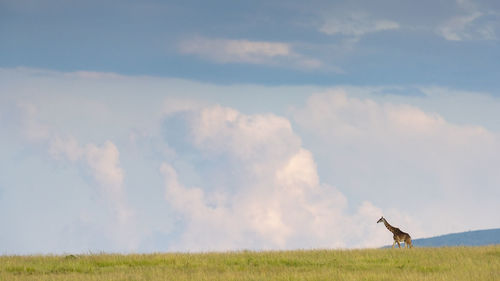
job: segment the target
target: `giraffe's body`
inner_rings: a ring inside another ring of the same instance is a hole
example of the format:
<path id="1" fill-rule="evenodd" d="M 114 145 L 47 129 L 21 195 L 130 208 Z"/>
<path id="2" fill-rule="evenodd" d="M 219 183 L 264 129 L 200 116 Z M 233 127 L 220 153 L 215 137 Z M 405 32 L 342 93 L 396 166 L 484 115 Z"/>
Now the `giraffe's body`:
<path id="1" fill-rule="evenodd" d="M 397 243 L 398 247 L 401 248 L 400 243 L 400 242 L 404 242 L 406 247 L 410 248 L 412 247 L 412 243 L 411 238 L 409 234 L 400 230 L 399 228 L 391 226 L 386 220 L 386 219 L 382 217 L 376 222 L 378 223 L 383 222 L 386 227 L 393 235 L 394 242 L 393 243 L 393 249 L 396 243 Z"/>

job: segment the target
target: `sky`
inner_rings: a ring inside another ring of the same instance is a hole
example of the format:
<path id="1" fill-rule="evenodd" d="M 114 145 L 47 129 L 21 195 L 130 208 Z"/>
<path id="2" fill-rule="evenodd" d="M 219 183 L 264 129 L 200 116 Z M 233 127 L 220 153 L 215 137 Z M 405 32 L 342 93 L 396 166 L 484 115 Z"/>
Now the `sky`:
<path id="1" fill-rule="evenodd" d="M 228 1 L 0 0 L 0 254 L 49 254 L 107 252 L 127 253 L 338 248 L 369 248 L 392 244 L 392 234 L 376 221 L 382 216 L 415 238 L 465 231 L 500 227 L 500 90 L 500 3 L 496 1 L 439 0 L 433 1 Z"/>

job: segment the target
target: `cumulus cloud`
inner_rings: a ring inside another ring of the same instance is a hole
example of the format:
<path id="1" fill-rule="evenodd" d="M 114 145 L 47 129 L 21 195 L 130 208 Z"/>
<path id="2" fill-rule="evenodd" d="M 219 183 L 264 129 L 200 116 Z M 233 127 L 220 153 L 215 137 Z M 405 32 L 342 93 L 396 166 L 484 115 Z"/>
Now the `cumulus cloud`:
<path id="1" fill-rule="evenodd" d="M 171 79 L 113 78 L 104 84 L 111 86 L 116 95 L 104 96 L 100 78 L 79 75 L 68 83 L 60 83 L 62 73 L 51 73 L 47 78 L 39 73 L 28 73 L 40 80 L 18 79 L 5 102 L 2 123 L 10 127 L 4 131 L 4 164 L 20 163 L 9 168 L 10 181 L 3 185 L 5 203 L 17 191 L 19 205 L 24 204 L 23 186 L 33 186 L 17 175 L 29 175 L 39 183 L 38 194 L 44 194 L 49 205 L 51 215 L 39 214 L 24 223 L 34 229 L 33 222 L 43 219 L 58 221 L 45 236 L 57 240 L 45 248 L 37 248 L 37 237 L 19 238 L 17 230 L 11 230 L 9 244 L 42 251 L 65 251 L 59 240 L 70 240 L 73 249 L 84 251 L 89 244 L 91 249 L 117 250 L 136 249 L 141 251 L 186 250 L 340 247 L 371 247 L 391 243 L 391 234 L 376 221 L 382 214 L 393 224 L 417 237 L 498 226 L 498 205 L 500 177 L 497 164 L 500 153 L 497 118 L 499 105 L 497 98 L 478 93 L 457 92 L 450 89 L 418 87 L 418 95 L 404 95 L 405 87 L 398 88 L 397 95 L 391 95 L 392 87 L 346 87 L 309 96 L 312 88 L 217 86 L 184 81 L 177 88 Z M 271 114 L 243 114 L 263 110 L 261 103 L 242 102 L 234 93 L 244 93 L 251 96 L 252 92 L 277 95 L 266 110 L 279 110 L 292 103 L 297 108 L 282 116 Z M 2 204 L 11 219 L 26 216 L 25 208 L 19 207 L 13 212 L 12 204 Z M 37 145 L 27 149 L 12 132 L 19 131 Z M 146 100 L 137 98 L 136 92 L 157 92 Z M 34 157 L 46 154 L 57 160 L 49 163 L 42 157 L 33 165 Z M 223 102 L 225 106 L 200 101 L 200 97 Z M 25 134 L 30 125 L 43 133 Z M 6 114 L 6 108 L 18 109 L 22 114 Z M 130 132 L 137 132 L 131 145 L 127 138 Z M 102 124 L 104 117 L 111 117 L 115 122 Z M 106 108 L 106 114 L 96 114 L 96 108 Z M 27 107 L 17 107 L 17 100 L 24 100 Z M 34 88 L 45 94 L 30 94 Z M 118 97 L 124 100 L 119 104 L 115 104 Z M 64 205 L 68 212 L 59 212 Z M 308 101 L 301 106 L 302 97 Z M 171 96 L 164 101 L 165 93 Z"/>
<path id="2" fill-rule="evenodd" d="M 86 147 L 86 159 L 89 166 L 92 170 L 95 178 L 98 182 L 104 186 L 110 187 L 113 193 L 119 192 L 122 187 L 123 181 L 123 172 L 119 165 L 119 152 L 115 145 L 110 141 L 106 141 L 101 148 L 93 144 L 88 144 Z"/>
<path id="3" fill-rule="evenodd" d="M 119 151 L 113 142 L 107 141 L 101 146 L 90 143 L 82 147 L 74 137 L 63 138 L 59 136 L 55 136 L 50 142 L 49 152 L 54 158 L 62 160 L 67 159 L 72 162 L 83 161 L 91 171 L 93 177 L 102 189 L 104 195 L 110 202 L 120 225 L 126 225 L 132 223 L 134 211 L 127 205 L 123 188 L 123 183 L 124 173 L 119 162 Z"/>
<path id="4" fill-rule="evenodd" d="M 381 211 L 370 202 L 365 202 L 352 213 L 346 211 L 348 203 L 346 197 L 332 186 L 321 183 L 317 171 L 317 165 L 311 152 L 302 147 L 301 140 L 292 129 L 291 124 L 287 119 L 271 114 L 245 115 L 234 109 L 218 106 L 210 106 L 194 110 L 183 116 L 189 129 L 187 135 L 192 148 L 209 157 L 235 164 L 221 166 L 222 171 L 215 172 L 234 179 L 235 186 L 225 184 L 222 178 L 211 187 L 205 181 L 199 186 L 185 186 L 179 172 L 174 163 L 163 163 L 160 169 L 165 178 L 165 197 L 170 206 L 182 217 L 182 228 L 178 241 L 172 241 L 172 250 L 203 250 L 301 248 L 371 246 L 380 245 L 385 233 L 376 227 L 375 222 Z"/>
<path id="5" fill-rule="evenodd" d="M 321 61 L 296 53 L 290 44 L 280 42 L 252 41 L 244 39 L 235 40 L 233 39 L 213 39 L 198 37 L 191 39 L 182 41 L 179 45 L 179 50 L 182 54 L 193 55 L 218 63 L 242 63 L 257 64 L 275 66 L 289 66 L 301 69 L 315 69 L 322 66 Z"/>
<path id="6" fill-rule="evenodd" d="M 353 13 L 346 16 L 342 16 L 330 18 L 326 20 L 319 30 L 324 33 L 329 35 L 333 35 L 338 34 L 347 36 L 358 37 L 362 36 L 366 34 L 390 30 L 400 29 L 400 25 L 396 22 L 391 20 L 381 19 L 374 19 L 363 13 Z"/>
<path id="7" fill-rule="evenodd" d="M 49 138 L 50 132 L 49 128 L 38 120 L 38 111 L 37 107 L 33 104 L 25 102 L 19 102 L 17 105 L 21 113 L 21 126 L 22 134 L 28 139 L 32 141 L 44 141 Z"/>
<path id="8" fill-rule="evenodd" d="M 407 104 L 379 103 L 371 99 L 365 99 L 350 97 L 344 89 L 336 89 L 324 94 L 315 94 L 308 99 L 306 109 L 296 111 L 296 119 L 298 123 L 303 125 L 307 123 L 308 127 L 313 126 L 315 131 L 329 135 L 334 134 L 337 138 L 346 139 L 364 137 L 368 134 L 374 135 L 378 134 L 385 138 L 389 135 L 396 135 L 407 138 L 413 137 L 420 138 L 426 138 L 431 136 L 440 137 L 440 135 L 454 135 L 446 138 L 447 141 L 464 142 L 470 137 L 480 137 L 491 141 L 492 135 L 482 127 L 466 126 L 460 127 L 447 122 L 438 114 L 425 112 L 418 108 Z M 321 130 L 328 126 L 336 129 L 332 130 Z"/>
<path id="9" fill-rule="evenodd" d="M 498 135 L 482 127 L 469 125 L 457 125 L 449 122 L 436 113 L 426 112 L 417 107 L 403 103 L 379 102 L 369 98 L 354 97 L 342 89 L 335 89 L 326 93 L 313 95 L 309 98 L 305 107 L 293 111 L 294 119 L 312 144 L 312 150 L 332 172 L 325 174 L 327 179 L 334 183 L 354 201 L 370 198 L 375 203 L 384 202 L 384 209 L 405 209 L 413 219 L 412 225 L 428 224 L 434 233 L 420 233 L 420 235 L 466 230 L 472 227 L 478 228 L 491 227 L 499 223 L 475 218 L 480 217 L 482 212 L 498 209 L 493 201 L 482 198 L 486 194 L 491 197 L 499 196 L 494 187 L 500 180 L 491 168 L 500 154 L 500 145 Z M 464 204 L 470 208 L 463 208 Z M 434 215 L 440 213 L 439 218 Z"/>
<path id="10" fill-rule="evenodd" d="M 76 138 L 71 136 L 63 137 L 55 133 L 44 123 L 39 121 L 38 108 L 32 103 L 18 103 L 21 119 L 21 132 L 29 141 L 47 144 L 49 155 L 57 160 L 69 160 L 72 164 L 82 163 L 87 167 L 102 193 L 103 197 L 109 206 L 117 223 L 109 230 L 112 235 L 117 247 L 123 247 L 130 250 L 137 247 L 137 239 L 134 227 L 135 221 L 133 209 L 127 204 L 123 186 L 124 172 L 120 166 L 118 149 L 114 143 L 108 140 L 101 146 L 89 142 L 85 145 L 81 145 Z"/>
<path id="11" fill-rule="evenodd" d="M 202 109 L 194 114 L 190 121 L 193 128 L 192 132 L 194 144 L 198 147 L 210 151 L 221 152 L 226 152 L 243 160 L 252 159 L 257 159 L 267 161 L 272 161 L 272 159 L 283 159 L 290 155 L 292 148 L 298 148 L 300 145 L 300 138 L 293 133 L 290 122 L 286 119 L 272 114 L 264 115 L 243 115 L 234 109 L 217 106 Z"/>
<path id="12" fill-rule="evenodd" d="M 170 98 L 168 97 L 164 99 L 163 104 L 162 114 L 164 115 L 168 115 L 179 112 L 185 111 L 189 111 L 207 106 L 209 104 L 208 103 L 202 100 L 197 99 L 177 98 Z"/>
<path id="13" fill-rule="evenodd" d="M 54 158 L 58 159 L 62 159 L 66 158 L 71 161 L 74 162 L 80 159 L 84 153 L 84 149 L 80 146 L 77 140 L 73 137 L 63 138 L 59 136 L 55 136 L 50 142 L 49 151 L 50 155 Z"/>

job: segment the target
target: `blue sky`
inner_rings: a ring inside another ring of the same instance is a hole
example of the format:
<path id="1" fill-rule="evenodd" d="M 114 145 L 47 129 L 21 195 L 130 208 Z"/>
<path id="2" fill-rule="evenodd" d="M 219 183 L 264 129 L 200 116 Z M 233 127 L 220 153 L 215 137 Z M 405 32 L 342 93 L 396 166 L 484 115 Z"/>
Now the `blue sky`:
<path id="1" fill-rule="evenodd" d="M 494 1 L 427 1 L 416 3 L 409 1 L 351 1 L 347 3 L 336 1 L 315 1 L 305 4 L 300 1 L 211 1 L 207 3 L 195 1 L 37 1 L 2 1 L 2 42 L 0 46 L 2 67 L 27 66 L 67 71 L 88 70 L 136 75 L 150 75 L 183 78 L 219 83 L 253 83 L 273 85 L 304 84 L 334 85 L 339 84 L 376 85 L 399 84 L 436 84 L 471 89 L 492 90 L 498 87 L 498 42 L 496 35 L 499 5 Z M 262 53 L 254 55 L 267 63 L 254 58 L 251 63 L 237 54 L 210 56 L 210 46 L 202 46 L 190 52 L 181 49 L 183 45 L 196 44 L 196 38 L 207 40 L 243 40 L 284 44 L 290 49 L 287 54 L 268 56 Z M 307 59 L 322 63 L 315 67 L 305 67 L 299 62 Z"/>
<path id="2" fill-rule="evenodd" d="M 500 5 L 494 1 L 308 1 L 140 1 L 0 1 L 0 222 L 0 254 L 89 252 L 94 251 L 127 252 L 377 247 L 391 242 L 391 234 L 374 222 L 383 214 L 388 220 L 416 237 L 477 229 L 498 227 L 500 132 L 499 51 Z"/>

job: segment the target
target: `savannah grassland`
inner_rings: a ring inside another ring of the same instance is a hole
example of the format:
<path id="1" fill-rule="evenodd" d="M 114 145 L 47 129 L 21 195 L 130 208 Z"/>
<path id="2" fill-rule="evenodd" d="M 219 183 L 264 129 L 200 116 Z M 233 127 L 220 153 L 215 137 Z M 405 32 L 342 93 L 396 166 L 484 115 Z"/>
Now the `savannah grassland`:
<path id="1" fill-rule="evenodd" d="M 133 255 L 100 254 L 57 256 L 0 256 L 0 280 L 420 280 L 500 280 L 500 246 L 481 247 L 415 248 L 410 250 L 390 249 L 344 250 L 310 250 L 255 252 L 249 251 L 218 253 L 178 253 Z"/>

